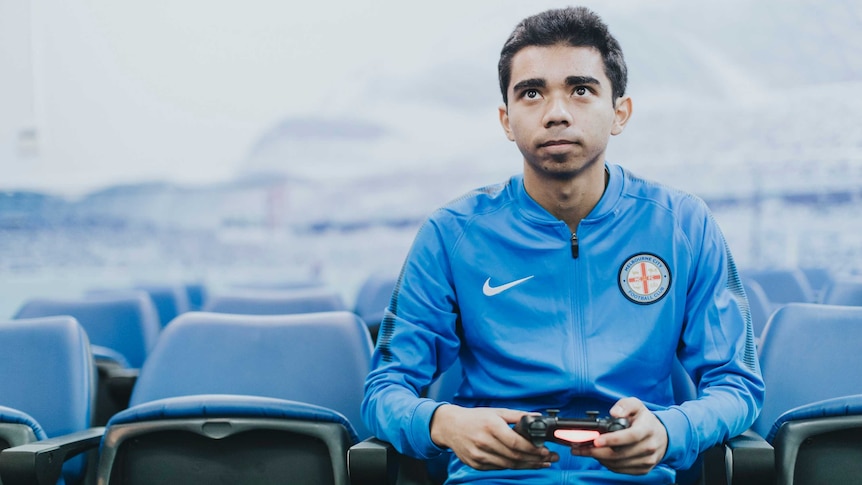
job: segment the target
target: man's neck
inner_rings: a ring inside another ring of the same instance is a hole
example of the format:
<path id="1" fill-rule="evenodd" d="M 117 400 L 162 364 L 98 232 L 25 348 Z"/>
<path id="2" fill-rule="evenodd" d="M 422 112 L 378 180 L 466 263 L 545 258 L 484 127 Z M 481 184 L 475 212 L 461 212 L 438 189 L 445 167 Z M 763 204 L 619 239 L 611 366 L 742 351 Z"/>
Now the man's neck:
<path id="1" fill-rule="evenodd" d="M 567 224 L 572 232 L 576 232 L 579 222 L 589 214 L 601 198 L 608 182 L 608 175 L 603 164 L 595 164 L 595 166 L 575 177 L 565 179 L 548 177 L 526 169 L 524 175 L 524 182 L 527 193 L 540 205 L 553 215 Z"/>

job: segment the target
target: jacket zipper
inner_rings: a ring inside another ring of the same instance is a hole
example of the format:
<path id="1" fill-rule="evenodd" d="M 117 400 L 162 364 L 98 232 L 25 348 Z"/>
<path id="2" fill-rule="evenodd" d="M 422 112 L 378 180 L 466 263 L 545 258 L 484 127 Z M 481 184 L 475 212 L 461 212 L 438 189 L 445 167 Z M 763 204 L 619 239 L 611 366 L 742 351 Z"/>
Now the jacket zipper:
<path id="1" fill-rule="evenodd" d="M 579 256 L 579 244 L 577 236 L 575 232 L 572 232 L 571 239 L 571 246 L 572 258 L 576 260 Z"/>
<path id="2" fill-rule="evenodd" d="M 588 375 L 587 364 L 585 338 L 585 332 L 582 309 L 578 302 L 581 295 L 579 288 L 582 280 L 579 271 L 579 242 L 576 231 L 572 231 L 570 240 L 571 246 L 571 256 L 575 265 L 573 273 L 572 304 L 573 348 L 576 349 L 574 357 L 575 381 L 575 388 L 578 393 L 583 393 L 585 388 L 585 383 Z"/>

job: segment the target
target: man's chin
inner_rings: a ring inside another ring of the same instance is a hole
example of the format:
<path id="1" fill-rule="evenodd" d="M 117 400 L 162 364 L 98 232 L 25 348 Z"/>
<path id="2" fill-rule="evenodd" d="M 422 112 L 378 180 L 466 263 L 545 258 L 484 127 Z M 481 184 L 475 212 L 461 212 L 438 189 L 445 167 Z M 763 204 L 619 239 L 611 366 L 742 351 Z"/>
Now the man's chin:
<path id="1" fill-rule="evenodd" d="M 567 160 L 562 161 L 552 160 L 543 164 L 540 171 L 544 175 L 549 178 L 557 180 L 570 180 L 579 177 L 585 173 L 590 171 L 591 168 L 595 166 L 598 159 L 594 159 L 584 163 L 578 163 Z"/>
<path id="2" fill-rule="evenodd" d="M 562 181 L 571 180 L 577 178 L 584 170 L 546 170 L 541 170 L 541 174 L 547 178 L 555 180 Z"/>

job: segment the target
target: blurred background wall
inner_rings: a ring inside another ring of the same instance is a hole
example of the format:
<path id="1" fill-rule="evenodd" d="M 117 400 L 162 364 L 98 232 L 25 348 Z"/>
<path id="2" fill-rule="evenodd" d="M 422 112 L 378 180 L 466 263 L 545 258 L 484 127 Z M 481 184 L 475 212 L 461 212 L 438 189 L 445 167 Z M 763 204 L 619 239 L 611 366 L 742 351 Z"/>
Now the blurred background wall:
<path id="1" fill-rule="evenodd" d="M 343 291 L 349 301 L 360 281 L 372 271 L 396 273 L 419 224 L 430 211 L 474 187 L 501 181 L 522 169 L 520 155 L 499 129 L 496 63 L 501 45 L 521 17 L 567 3 L 551 1 L 322 1 L 318 2 L 165 0 L 132 3 L 103 0 L 0 0 L 0 318 L 11 314 L 25 296 L 71 295 L 90 287 L 149 281 L 202 281 L 215 286 L 251 281 L 322 280 Z M 605 19 L 625 50 L 635 111 L 626 133 L 612 139 L 607 158 L 650 178 L 690 191 L 707 200 L 722 226 L 740 267 L 823 267 L 849 273 L 862 271 L 862 40 L 862 3 L 854 0 L 781 0 L 709 2 L 616 0 L 585 2 Z"/>

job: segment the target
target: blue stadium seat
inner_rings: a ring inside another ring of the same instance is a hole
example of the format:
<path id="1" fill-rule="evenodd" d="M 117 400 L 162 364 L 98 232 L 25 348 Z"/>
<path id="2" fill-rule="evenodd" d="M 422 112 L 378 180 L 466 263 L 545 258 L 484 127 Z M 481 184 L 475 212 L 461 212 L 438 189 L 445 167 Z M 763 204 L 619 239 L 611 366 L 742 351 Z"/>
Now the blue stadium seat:
<path id="1" fill-rule="evenodd" d="M 752 271 L 745 271 L 740 274 L 744 278 L 751 278 L 760 284 L 770 301 L 775 305 L 781 305 L 792 302 L 805 303 L 815 303 L 815 293 L 803 271 L 798 268 L 788 268 L 786 269 L 767 269 Z"/>
<path id="2" fill-rule="evenodd" d="M 189 303 L 189 311 L 201 311 L 208 296 L 208 289 L 206 283 L 199 281 L 197 282 L 189 282 L 184 285 Z"/>
<path id="3" fill-rule="evenodd" d="M 282 315 L 245 315 L 192 312 L 181 315 L 166 329 L 138 378 L 128 409 L 112 417 L 105 435 L 99 476 L 106 484 L 122 477 L 121 483 L 155 483 L 158 473 L 169 473 L 173 484 L 228 477 L 231 483 L 271 483 L 275 475 L 278 483 L 347 483 L 346 448 L 369 434 L 358 415 L 365 377 L 370 370 L 371 342 L 363 322 L 350 311 Z M 335 482 L 312 474 L 313 468 Z M 323 452 L 324 460 L 311 460 Z M 329 444 L 321 448 L 319 439 Z"/>
<path id="4" fill-rule="evenodd" d="M 68 315 L 74 317 L 85 330 L 91 343 L 95 346 L 108 349 L 121 355 L 126 364 L 132 368 L 140 368 L 158 339 L 160 327 L 155 307 L 151 299 L 146 293 L 138 291 L 128 291 L 115 294 L 104 293 L 79 299 L 36 298 L 24 302 L 13 318 L 32 318 L 48 316 Z M 105 356 L 96 354 L 96 358 Z"/>
<path id="5" fill-rule="evenodd" d="M 91 343 L 91 351 L 96 360 L 98 374 L 97 397 L 94 424 L 104 425 L 113 414 L 127 407 L 129 397 L 137 375 L 137 371 L 143 364 L 158 338 L 161 329 L 155 307 L 147 293 L 136 290 L 126 290 L 119 292 L 107 292 L 94 294 L 81 299 L 33 299 L 26 301 L 18 311 L 14 318 L 31 318 L 47 316 L 66 315 L 74 317 L 85 330 Z"/>
<path id="6" fill-rule="evenodd" d="M 462 372 L 462 367 L 459 358 L 431 384 L 426 391 L 426 396 L 436 401 L 440 401 L 451 402 L 461 384 L 463 379 Z"/>
<path id="7" fill-rule="evenodd" d="M 185 286 L 180 284 L 174 284 L 140 283 L 127 288 L 97 288 L 91 289 L 86 293 L 86 297 L 98 297 L 127 294 L 131 292 L 141 291 L 147 294 L 153 302 L 157 314 L 160 327 L 164 327 L 177 316 L 182 313 L 190 311 L 191 307 L 187 290 Z"/>
<path id="8" fill-rule="evenodd" d="M 749 278 L 741 278 L 743 285 L 748 300 L 753 330 L 754 335 L 758 342 L 764 328 L 770 316 L 775 308 L 760 284 L 756 280 Z"/>
<path id="9" fill-rule="evenodd" d="M 133 288 L 147 292 L 150 296 L 157 310 L 162 328 L 167 325 L 180 314 L 190 311 L 191 307 L 187 290 L 185 286 L 180 284 L 162 284 L 149 283 L 133 285 Z"/>
<path id="10" fill-rule="evenodd" d="M 760 358 L 762 371 L 767 390 L 762 412 L 751 429 L 775 449 L 774 467 L 780 484 L 801 483 L 786 479 L 793 476 L 792 464 L 787 461 L 789 456 L 799 456 L 803 442 L 781 441 L 783 436 L 798 436 L 797 432 L 783 431 L 784 427 L 799 419 L 812 419 L 817 413 L 825 430 L 833 419 L 847 419 L 827 417 L 835 410 L 820 402 L 859 394 L 862 389 L 862 354 L 859 350 L 859 344 L 862 340 L 862 307 L 839 306 L 805 303 L 790 303 L 778 309 L 771 317 L 761 337 Z M 843 467 L 859 466 L 833 459 L 825 466 L 833 468 L 830 473 L 843 473 Z M 857 461 L 861 451 L 857 438 L 855 452 Z M 825 480 L 816 483 L 850 483 Z M 794 447 L 800 448 L 795 451 L 788 450 Z"/>
<path id="11" fill-rule="evenodd" d="M 833 273 L 830 269 L 823 267 L 805 267 L 801 269 L 815 294 L 819 294 L 831 281 L 834 276 Z"/>
<path id="12" fill-rule="evenodd" d="M 56 449 L 53 456 L 60 462 L 93 444 L 97 444 L 101 436 L 101 429 L 90 430 L 94 402 L 95 372 L 86 333 L 74 318 L 66 316 L 0 321 L 0 449 L 4 450 L 0 455 L 0 481 L 10 485 L 18 481 L 16 464 L 21 456 L 18 452 L 22 446 L 37 442 L 44 444 L 47 440 L 74 433 L 84 444 Z M 66 483 L 78 483 L 83 479 L 85 470 L 84 456 L 68 461 L 62 471 Z M 59 466 L 53 475 L 43 477 L 46 481 L 39 483 L 56 483 L 61 471 Z"/>
<path id="13" fill-rule="evenodd" d="M 772 426 L 766 441 L 774 442 L 777 477 L 776 483 L 783 485 L 805 485 L 857 483 L 862 475 L 862 393 L 815 402 L 792 409 L 781 415 Z"/>
<path id="14" fill-rule="evenodd" d="M 102 447 L 98 476 L 102 484 L 147 485 L 157 483 L 253 483 L 309 485 L 327 484 L 347 485 L 346 449 L 358 439 L 352 426 L 343 415 L 330 409 L 302 402 L 254 396 L 218 394 L 176 397 L 144 403 L 117 415 L 109 424 Z"/>
<path id="15" fill-rule="evenodd" d="M 842 396 L 856 394 L 862 392 L 862 353 L 859 346 L 862 341 L 862 308 L 855 307 L 794 303 L 780 308 L 772 315 L 762 336 L 760 351 L 761 368 L 768 391 L 765 397 L 763 409 L 752 429 L 764 439 L 779 416 L 790 409 L 817 401 Z"/>
<path id="16" fill-rule="evenodd" d="M 382 321 L 384 312 L 389 305 L 393 291 L 397 282 L 397 277 L 386 273 L 373 273 L 362 284 L 359 289 L 354 306 L 354 312 L 366 323 L 372 336 L 372 340 L 376 340 L 380 325 Z"/>
<path id="17" fill-rule="evenodd" d="M 102 441 L 98 472 L 98 484 L 202 483 L 291 483 L 299 485 L 325 483 L 348 485 L 346 448 L 370 435 L 358 416 L 365 378 L 370 369 L 371 342 L 364 324 L 350 311 L 267 316 L 189 312 L 178 317 L 168 326 L 142 370 L 128 409 L 111 418 Z M 31 459 L 32 475 L 57 465 L 43 460 L 40 464 Z"/>
<path id="18" fill-rule="evenodd" d="M 278 291 L 291 290 L 304 290 L 309 289 L 322 288 L 326 286 L 324 282 L 315 278 L 307 279 L 295 279 L 273 280 L 261 280 L 238 282 L 231 283 L 228 287 L 232 289 L 261 290 L 274 290 Z"/>
<path id="19" fill-rule="evenodd" d="M 345 311 L 347 308 L 340 294 L 330 289 L 321 287 L 317 288 L 286 290 L 265 290 L 243 289 L 225 290 L 216 292 L 210 296 L 204 306 L 203 311 L 218 313 L 227 313 L 253 315 L 279 315 L 335 311 Z"/>
<path id="20" fill-rule="evenodd" d="M 837 277 L 830 281 L 824 288 L 821 297 L 821 303 L 831 305 L 862 306 L 862 277 L 858 276 L 844 276 Z"/>

